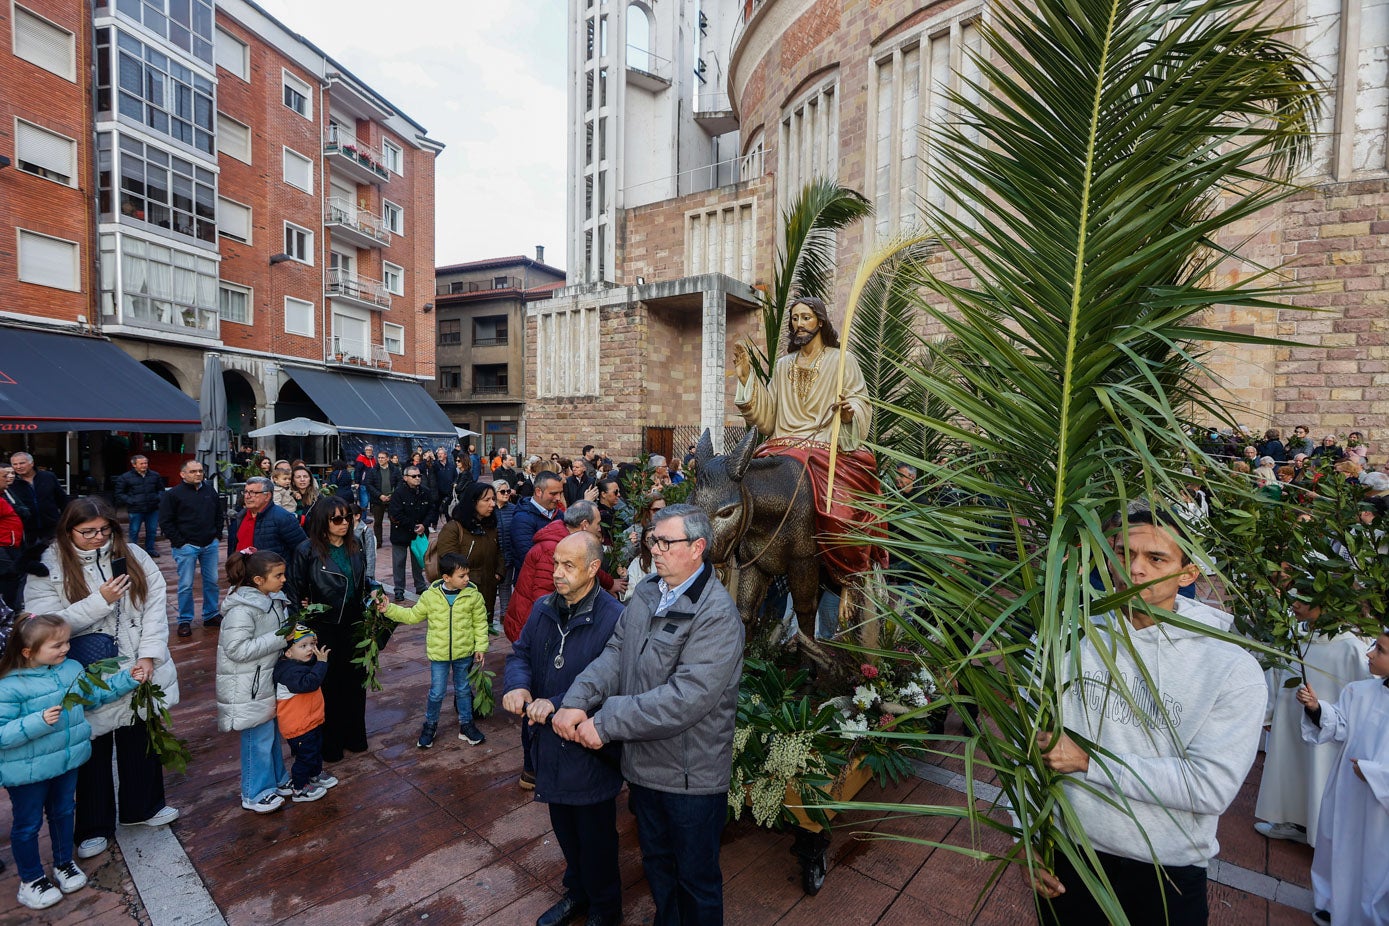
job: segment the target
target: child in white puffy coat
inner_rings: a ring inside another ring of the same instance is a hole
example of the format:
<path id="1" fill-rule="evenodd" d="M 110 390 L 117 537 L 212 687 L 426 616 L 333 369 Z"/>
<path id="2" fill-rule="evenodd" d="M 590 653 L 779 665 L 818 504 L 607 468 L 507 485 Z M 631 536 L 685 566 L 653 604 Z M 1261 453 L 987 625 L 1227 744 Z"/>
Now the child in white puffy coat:
<path id="1" fill-rule="evenodd" d="M 222 624 L 218 642 L 216 687 L 219 731 L 238 731 L 241 739 L 241 796 L 243 809 L 264 814 L 278 809 L 285 803 L 280 793 L 288 788 L 281 738 L 276 725 L 276 700 L 273 668 L 284 647 L 284 639 L 278 632 L 288 619 L 288 600 L 281 590 L 285 584 L 286 564 L 282 557 L 268 550 L 251 554 L 233 553 L 227 558 L 226 571 L 233 589 L 224 602 Z"/>

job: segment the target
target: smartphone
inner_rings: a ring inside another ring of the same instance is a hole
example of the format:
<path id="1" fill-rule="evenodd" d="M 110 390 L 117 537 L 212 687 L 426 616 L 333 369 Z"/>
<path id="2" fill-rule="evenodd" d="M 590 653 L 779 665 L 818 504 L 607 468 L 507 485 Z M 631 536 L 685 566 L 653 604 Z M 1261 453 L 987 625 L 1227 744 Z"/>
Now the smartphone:
<path id="1" fill-rule="evenodd" d="M 116 557 L 111 560 L 112 572 L 112 578 L 114 578 L 127 575 L 127 559 L 124 557 Z"/>

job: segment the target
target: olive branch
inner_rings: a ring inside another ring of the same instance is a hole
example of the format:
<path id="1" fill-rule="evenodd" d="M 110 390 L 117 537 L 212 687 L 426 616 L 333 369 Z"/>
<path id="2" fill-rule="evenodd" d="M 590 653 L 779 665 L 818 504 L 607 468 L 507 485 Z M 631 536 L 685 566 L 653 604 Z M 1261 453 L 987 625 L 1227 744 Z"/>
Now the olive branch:
<path id="1" fill-rule="evenodd" d="M 111 691 L 110 686 L 103 676 L 117 672 L 120 668 L 119 660 L 113 657 L 96 661 L 87 666 L 68 687 L 61 702 L 62 709 L 67 710 L 76 706 L 90 707 L 94 705 L 98 690 Z"/>

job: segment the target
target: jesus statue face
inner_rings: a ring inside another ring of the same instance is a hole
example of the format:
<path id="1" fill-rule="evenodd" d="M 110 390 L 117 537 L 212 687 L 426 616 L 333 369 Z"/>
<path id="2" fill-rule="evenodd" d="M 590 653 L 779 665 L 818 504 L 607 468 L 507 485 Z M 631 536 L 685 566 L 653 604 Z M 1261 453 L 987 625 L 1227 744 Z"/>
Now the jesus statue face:
<path id="1" fill-rule="evenodd" d="M 820 329 L 820 321 L 811 307 L 803 303 L 799 303 L 792 307 L 790 318 L 792 330 L 791 346 L 796 349 L 802 348 L 809 344 L 818 336 Z"/>

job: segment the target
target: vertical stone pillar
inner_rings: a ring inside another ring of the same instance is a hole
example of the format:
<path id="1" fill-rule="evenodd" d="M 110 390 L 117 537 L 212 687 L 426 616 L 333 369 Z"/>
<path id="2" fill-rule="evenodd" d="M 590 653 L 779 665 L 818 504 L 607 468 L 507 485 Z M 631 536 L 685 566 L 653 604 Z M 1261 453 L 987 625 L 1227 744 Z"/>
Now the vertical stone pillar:
<path id="1" fill-rule="evenodd" d="M 702 344 L 700 402 L 700 426 L 710 430 L 715 452 L 722 453 L 725 415 L 725 396 L 727 368 L 726 345 L 727 337 L 726 294 L 720 285 L 702 292 Z M 676 448 L 682 455 L 684 448 Z"/>

